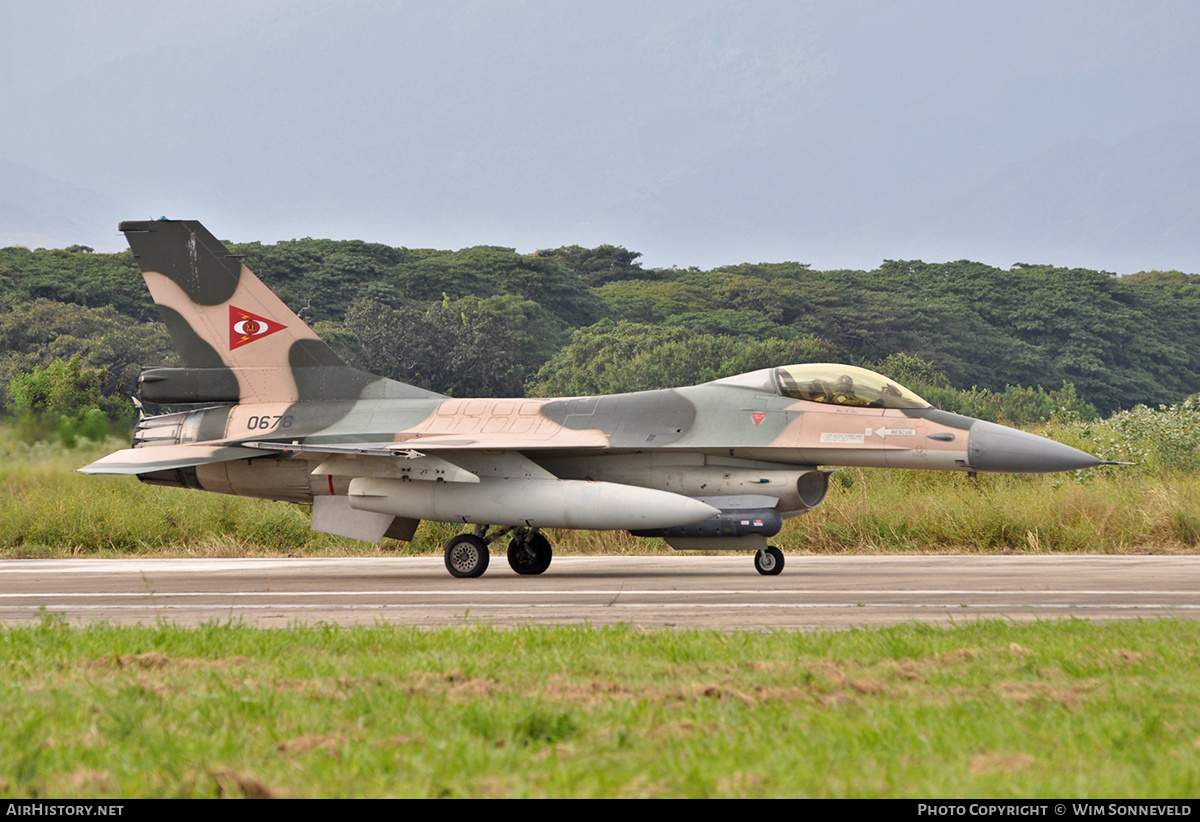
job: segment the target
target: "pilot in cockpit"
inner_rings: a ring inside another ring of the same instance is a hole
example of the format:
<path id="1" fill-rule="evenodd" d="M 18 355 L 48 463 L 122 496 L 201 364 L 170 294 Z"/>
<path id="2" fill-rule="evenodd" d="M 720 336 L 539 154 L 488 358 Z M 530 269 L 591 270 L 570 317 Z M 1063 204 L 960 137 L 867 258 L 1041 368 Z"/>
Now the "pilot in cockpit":
<path id="1" fill-rule="evenodd" d="M 843 374 L 837 378 L 834 384 L 833 397 L 834 402 L 844 404 L 856 404 L 857 398 L 855 392 L 854 380 L 847 374 Z"/>

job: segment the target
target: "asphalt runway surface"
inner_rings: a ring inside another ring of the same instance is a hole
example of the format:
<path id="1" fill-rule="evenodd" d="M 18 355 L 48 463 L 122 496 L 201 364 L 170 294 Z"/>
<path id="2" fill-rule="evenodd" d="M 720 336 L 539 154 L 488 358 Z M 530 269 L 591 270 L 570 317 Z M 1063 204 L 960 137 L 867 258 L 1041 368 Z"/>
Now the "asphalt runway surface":
<path id="1" fill-rule="evenodd" d="M 1200 556 L 985 556 L 789 557 L 783 574 L 765 578 L 754 571 L 751 556 L 557 557 L 544 576 L 518 577 L 499 554 L 481 579 L 454 579 L 446 572 L 441 558 L 8 560 L 0 563 L 0 624 L 30 624 L 52 612 L 72 623 L 239 623 L 266 627 L 303 623 L 369 624 L 386 623 L 434 627 L 475 625 L 578 624 L 720 629 L 839 629 L 918 622 L 949 624 L 996 618 L 1021 621 L 1075 618 L 1098 620 L 1169 617 L 1200 618 Z"/>

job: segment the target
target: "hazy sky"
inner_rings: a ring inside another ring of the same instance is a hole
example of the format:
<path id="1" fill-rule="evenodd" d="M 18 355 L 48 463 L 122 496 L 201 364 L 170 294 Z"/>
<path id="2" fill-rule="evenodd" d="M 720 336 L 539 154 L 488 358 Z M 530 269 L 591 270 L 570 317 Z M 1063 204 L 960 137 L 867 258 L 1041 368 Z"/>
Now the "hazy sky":
<path id="1" fill-rule="evenodd" d="M 511 2 L 464 0 L 390 2 L 76 2 L 0 4 L 0 89 L 7 113 L 0 128 L 0 242 L 36 245 L 90 244 L 105 250 L 121 248 L 116 222 L 162 215 L 200 219 L 223 239 L 272 241 L 303 236 L 358 238 L 414 247 L 510 246 L 525 251 L 568 244 L 613 243 L 641 251 L 649 265 L 701 265 L 791 258 L 823 268 L 876 266 L 883 258 L 976 259 L 995 264 L 1043 262 L 1127 271 L 1157 267 L 1200 271 L 1200 49 L 1200 4 L 1192 2 L 704 2 Z"/>

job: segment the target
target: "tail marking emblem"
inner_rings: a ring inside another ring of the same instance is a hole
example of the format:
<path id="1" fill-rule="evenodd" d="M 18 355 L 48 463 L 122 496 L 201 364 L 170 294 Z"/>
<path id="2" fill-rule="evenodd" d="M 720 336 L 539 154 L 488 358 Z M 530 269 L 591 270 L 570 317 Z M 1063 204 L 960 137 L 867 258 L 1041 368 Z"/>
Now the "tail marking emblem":
<path id="1" fill-rule="evenodd" d="M 286 328 L 284 325 L 236 307 L 230 304 L 230 351 Z"/>

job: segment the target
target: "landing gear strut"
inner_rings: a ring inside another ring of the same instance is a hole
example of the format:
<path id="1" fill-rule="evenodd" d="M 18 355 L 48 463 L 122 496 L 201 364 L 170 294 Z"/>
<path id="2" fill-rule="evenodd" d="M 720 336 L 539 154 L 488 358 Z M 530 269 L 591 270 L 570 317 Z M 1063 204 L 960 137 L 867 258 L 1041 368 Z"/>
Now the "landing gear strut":
<path id="1" fill-rule="evenodd" d="M 766 548 L 758 551 L 755 556 L 754 561 L 755 568 L 760 574 L 772 576 L 780 574 L 784 566 L 784 556 L 780 550 L 774 546 L 767 546 Z"/>
<path id="2" fill-rule="evenodd" d="M 509 544 L 507 555 L 508 562 L 513 571 L 522 575 L 538 575 L 546 571 L 552 560 L 552 548 L 547 538 L 537 531 L 517 531 L 513 536 Z"/>

